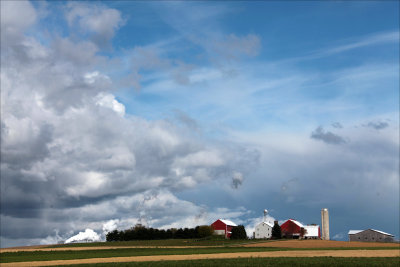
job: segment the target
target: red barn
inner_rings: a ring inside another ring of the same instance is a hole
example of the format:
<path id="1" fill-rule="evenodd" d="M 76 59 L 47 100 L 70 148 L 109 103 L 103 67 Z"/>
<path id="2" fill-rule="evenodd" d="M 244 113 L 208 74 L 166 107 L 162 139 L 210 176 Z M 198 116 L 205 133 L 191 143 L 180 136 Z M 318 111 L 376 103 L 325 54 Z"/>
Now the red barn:
<path id="1" fill-rule="evenodd" d="M 219 219 L 212 223 L 211 226 L 214 230 L 214 233 L 218 235 L 223 235 L 227 238 L 230 238 L 232 229 L 237 226 L 236 224 L 231 221 L 223 219 Z"/>
<path id="2" fill-rule="evenodd" d="M 299 238 L 301 234 L 301 228 L 304 228 L 304 226 L 299 222 L 295 220 L 291 219 L 289 219 L 280 226 L 281 227 L 281 231 L 283 236 L 288 237 Z"/>

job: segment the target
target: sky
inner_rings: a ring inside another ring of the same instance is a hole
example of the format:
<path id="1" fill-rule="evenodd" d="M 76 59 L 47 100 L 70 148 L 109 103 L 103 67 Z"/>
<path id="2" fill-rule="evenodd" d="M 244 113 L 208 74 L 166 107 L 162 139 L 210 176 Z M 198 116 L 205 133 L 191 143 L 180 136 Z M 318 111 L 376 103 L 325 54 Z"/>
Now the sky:
<path id="1" fill-rule="evenodd" d="M 269 210 L 268 220 L 296 219 L 304 224 L 321 224 L 320 209 L 328 208 L 330 215 L 330 238 L 345 241 L 349 230 L 377 229 L 399 237 L 399 1 L 176 1 L 48 1 L 1 1 L 1 226 L 0 239 L 2 247 L 55 243 L 67 240 L 77 240 L 86 233 L 102 241 L 108 231 L 128 229 L 138 223 L 154 228 L 189 227 L 211 223 L 222 217 L 244 225 L 249 235 L 262 220 L 264 208 Z"/>

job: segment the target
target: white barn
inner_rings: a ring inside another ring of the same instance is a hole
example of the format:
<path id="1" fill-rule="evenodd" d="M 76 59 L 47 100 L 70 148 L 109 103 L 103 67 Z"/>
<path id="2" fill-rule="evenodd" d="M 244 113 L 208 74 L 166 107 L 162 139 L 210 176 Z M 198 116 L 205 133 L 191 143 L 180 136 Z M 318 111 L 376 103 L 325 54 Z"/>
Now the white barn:
<path id="1" fill-rule="evenodd" d="M 264 221 L 257 225 L 255 228 L 254 238 L 259 239 L 266 239 L 271 238 L 272 234 L 272 232 L 273 224 Z"/>
<path id="2" fill-rule="evenodd" d="M 308 226 L 304 226 L 304 228 L 306 231 L 303 238 L 308 239 L 319 239 L 321 235 L 320 230 L 320 229 L 319 225 L 306 225 Z"/>

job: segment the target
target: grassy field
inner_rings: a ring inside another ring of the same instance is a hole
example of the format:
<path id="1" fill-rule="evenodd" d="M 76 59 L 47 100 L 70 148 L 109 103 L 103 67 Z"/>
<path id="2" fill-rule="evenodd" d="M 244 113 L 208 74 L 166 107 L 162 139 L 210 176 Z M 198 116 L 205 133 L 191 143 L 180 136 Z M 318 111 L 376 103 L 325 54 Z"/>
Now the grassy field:
<path id="1" fill-rule="evenodd" d="M 155 240 L 137 240 L 129 241 L 107 242 L 81 243 L 67 244 L 48 246 L 52 248 L 59 247 L 82 247 L 105 246 L 223 246 L 239 244 L 250 243 L 255 243 L 268 242 L 268 240 L 231 240 L 223 238 L 213 237 L 215 238 L 203 239 L 177 239 Z M 285 242 L 283 240 L 278 242 Z"/>
<path id="2" fill-rule="evenodd" d="M 311 248 L 284 248 L 262 247 L 220 247 L 198 248 L 192 248 L 127 248 L 115 249 L 93 250 L 74 250 L 52 251 L 31 251 L 9 252 L 1 253 L 0 263 L 13 262 L 38 261 L 59 260 L 79 259 L 98 258 L 122 257 L 137 256 L 168 255 L 179 255 L 202 254 L 228 253 L 249 252 L 273 251 L 316 250 L 355 250 L 360 248 Z M 375 250 L 380 249 L 398 249 L 393 247 L 385 248 L 380 248 L 372 247 L 363 249 Z"/>
<path id="3" fill-rule="evenodd" d="M 184 261 L 139 262 L 121 263 L 100 264 L 82 265 L 73 265 L 76 266 L 94 266 L 102 267 L 115 266 L 120 267 L 127 266 L 125 267 L 138 266 L 158 266 L 162 267 L 181 266 L 194 266 L 198 267 L 209 266 L 225 266 L 229 267 L 236 266 L 307 266 L 341 266 L 345 267 L 350 266 L 375 266 L 377 267 L 386 266 L 390 267 L 399 266 L 400 258 L 349 258 L 327 257 L 314 257 L 312 258 L 249 258 L 227 259 L 198 260 Z"/>
<path id="4" fill-rule="evenodd" d="M 231 247 L 233 248 L 225 247 L 219 247 L 215 248 L 211 247 L 211 248 L 150 248 L 107 249 L 105 250 L 83 250 L 75 251 L 71 250 L 63 251 L 35 251 L 29 252 L 25 251 L 21 252 L 11 252 L 1 253 L 0 263 L 13 262 L 36 261 L 61 260 L 75 259 L 98 258 L 120 257 L 137 256 L 168 255 L 179 255 L 202 254 L 227 253 L 228 252 L 247 252 L 270 251 L 292 250 L 294 249 L 271 248 L 257 248 Z"/>

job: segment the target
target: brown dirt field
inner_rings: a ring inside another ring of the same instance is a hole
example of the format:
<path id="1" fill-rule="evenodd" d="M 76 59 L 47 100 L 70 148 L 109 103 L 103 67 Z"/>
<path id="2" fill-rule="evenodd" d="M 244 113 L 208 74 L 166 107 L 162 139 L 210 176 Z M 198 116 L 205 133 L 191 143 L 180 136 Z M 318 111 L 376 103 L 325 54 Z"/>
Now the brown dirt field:
<path id="1" fill-rule="evenodd" d="M 400 243 L 388 243 L 366 242 L 359 242 L 339 241 L 317 240 L 288 240 L 286 241 L 271 241 L 263 243 L 244 244 L 243 247 L 269 247 L 292 248 L 334 248 L 347 247 L 345 248 L 352 247 L 360 248 L 367 247 L 397 247 L 400 249 Z"/>
<path id="2" fill-rule="evenodd" d="M 25 246 L 9 247 L 5 249 L 29 249 L 44 248 L 50 246 L 48 245 L 34 245 L 32 246 Z M 2 250 L 0 247 L 0 251 Z"/>
<path id="3" fill-rule="evenodd" d="M 84 264 L 102 263 L 123 262 L 136 262 L 157 261 L 180 260 L 214 259 L 227 258 L 263 257 L 400 257 L 400 250 L 319 250 L 315 251 L 309 250 L 307 251 L 284 251 L 262 252 L 225 253 L 213 254 L 182 255 L 168 255 L 146 256 L 126 257 L 104 258 L 81 259 L 77 260 L 67 260 L 45 261 L 10 263 L 2 263 L 2 267 L 17 266 L 52 266 L 61 265 Z"/>
<path id="4" fill-rule="evenodd" d="M 92 250 L 101 250 L 116 249 L 137 248 L 178 248 L 182 249 L 189 248 L 206 248 L 211 246 L 109 246 L 87 247 L 65 247 L 49 248 L 46 246 L 40 246 L 24 247 L 20 247 L 6 248 L 0 249 L 0 253 L 10 252 L 31 251 L 68 251 L 75 250 L 73 251 Z M 221 246 L 212 246 L 215 247 L 223 247 Z"/>

